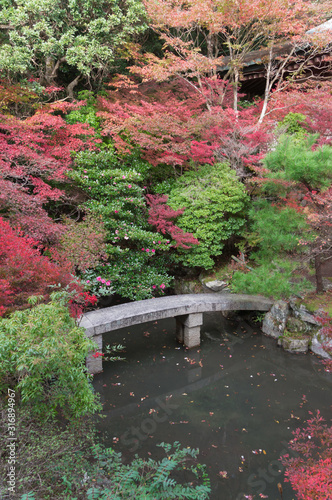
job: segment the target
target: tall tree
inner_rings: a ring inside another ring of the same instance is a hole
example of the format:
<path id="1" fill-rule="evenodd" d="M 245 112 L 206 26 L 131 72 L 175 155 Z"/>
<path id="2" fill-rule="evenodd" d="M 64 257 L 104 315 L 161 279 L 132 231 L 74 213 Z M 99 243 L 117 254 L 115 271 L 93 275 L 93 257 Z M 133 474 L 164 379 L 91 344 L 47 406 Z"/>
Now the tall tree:
<path id="1" fill-rule="evenodd" d="M 331 12 L 331 0 L 327 0 L 319 4 L 302 0 L 291 1 L 285 0 L 210 0 L 202 2 L 201 0 L 144 0 L 144 4 L 151 21 L 151 26 L 164 42 L 164 56 L 159 58 L 152 54 L 144 54 L 141 64 L 137 64 L 131 69 L 146 79 L 164 80 L 175 75 L 186 78 L 203 96 L 202 79 L 207 73 L 210 77 L 216 74 L 224 56 L 227 56 L 227 78 L 232 83 L 234 90 L 234 108 L 237 112 L 238 100 L 238 89 L 241 72 L 243 71 L 245 58 L 251 51 L 263 48 L 267 49 L 266 59 L 267 74 L 265 98 L 260 121 L 263 119 L 271 89 L 283 75 L 283 69 L 288 61 L 293 57 L 308 28 L 314 26 L 324 18 L 324 12 Z M 280 64 L 274 64 L 279 44 L 288 41 L 287 56 Z M 207 98 L 207 107 L 211 104 Z"/>
<path id="2" fill-rule="evenodd" d="M 104 0 L 96 2 L 92 0 L 28 0 L 0 0 L 0 33 L 4 39 L 0 52 L 0 71 L 9 78 L 19 75 L 26 75 L 30 72 L 49 85 L 53 84 L 57 81 L 58 71 L 67 65 L 67 69 L 71 70 L 73 78 L 66 89 L 71 96 L 74 87 L 82 77 L 92 81 L 99 80 L 108 73 L 127 41 L 145 30 L 144 15 L 144 8 L 140 0 Z"/>

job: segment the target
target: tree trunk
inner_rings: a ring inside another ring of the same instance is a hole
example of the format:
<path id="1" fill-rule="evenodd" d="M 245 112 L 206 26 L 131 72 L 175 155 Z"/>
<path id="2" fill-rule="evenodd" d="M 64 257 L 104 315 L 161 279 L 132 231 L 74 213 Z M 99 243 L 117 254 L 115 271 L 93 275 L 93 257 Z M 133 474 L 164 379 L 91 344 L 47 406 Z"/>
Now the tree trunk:
<path id="1" fill-rule="evenodd" d="M 71 99 L 74 99 L 73 89 L 74 91 L 74 89 L 81 77 L 81 75 L 78 75 L 67 87 L 66 89 L 68 97 Z"/>
<path id="2" fill-rule="evenodd" d="M 233 98 L 233 108 L 237 117 L 238 114 L 238 95 L 239 77 L 239 73 L 238 68 L 235 67 L 234 70 Z"/>
<path id="3" fill-rule="evenodd" d="M 316 288 L 316 293 L 323 293 L 324 291 L 323 281 L 322 272 L 322 268 L 321 270 L 322 264 L 320 255 L 316 255 L 315 258 L 315 268 Z"/>
<path id="4" fill-rule="evenodd" d="M 45 73 L 44 78 L 46 85 L 53 85 L 54 83 L 53 71 L 55 65 L 54 60 L 52 57 L 48 57 L 46 58 L 45 67 Z"/>

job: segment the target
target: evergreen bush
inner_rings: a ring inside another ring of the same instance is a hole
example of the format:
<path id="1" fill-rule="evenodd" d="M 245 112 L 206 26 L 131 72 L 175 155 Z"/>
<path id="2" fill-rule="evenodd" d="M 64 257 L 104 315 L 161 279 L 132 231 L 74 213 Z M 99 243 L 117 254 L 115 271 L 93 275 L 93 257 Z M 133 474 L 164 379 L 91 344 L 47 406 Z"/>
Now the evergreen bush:
<path id="1" fill-rule="evenodd" d="M 231 237 L 239 233 L 245 222 L 245 212 L 249 199 L 243 184 L 238 180 L 236 174 L 228 164 L 205 165 L 195 170 L 185 172 L 177 181 L 170 193 L 167 203 L 174 209 L 185 208 L 184 212 L 177 221 L 177 225 L 186 232 L 192 233 L 194 237 L 198 239 L 200 244 L 189 250 L 178 249 L 177 261 L 188 267 L 201 267 L 205 269 L 211 269 L 214 265 L 214 258 L 221 255 L 225 244 Z"/>
<path id="2" fill-rule="evenodd" d="M 309 190 L 318 189 L 326 189 L 331 185 L 332 177 L 332 147 L 327 145 L 316 147 L 316 142 L 318 138 L 318 134 L 311 134 L 305 137 L 285 135 L 281 136 L 276 148 L 267 155 L 264 160 L 264 165 L 272 172 L 267 176 L 274 179 L 289 181 L 302 182 Z"/>

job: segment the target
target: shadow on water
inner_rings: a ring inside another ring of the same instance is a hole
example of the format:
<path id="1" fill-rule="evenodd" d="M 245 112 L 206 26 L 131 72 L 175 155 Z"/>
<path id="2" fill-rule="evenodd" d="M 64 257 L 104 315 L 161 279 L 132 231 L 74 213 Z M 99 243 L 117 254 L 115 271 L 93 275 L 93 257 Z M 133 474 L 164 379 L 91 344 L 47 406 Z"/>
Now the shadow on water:
<path id="1" fill-rule="evenodd" d="M 143 457 L 161 458 L 161 450 L 155 447 L 156 443 L 180 441 L 182 445 L 200 449 L 199 461 L 206 464 L 211 481 L 211 500 L 241 500 L 250 494 L 258 498 L 280 499 L 277 487 L 278 481 L 284 485 L 284 500 L 292 500 L 295 496 L 288 484 L 284 482 L 282 467 L 278 459 L 281 454 L 289 453 L 287 443 L 292 436 L 290 432 L 309 418 L 308 412 L 320 409 L 323 416 L 330 420 L 332 377 L 324 372 L 318 359 L 312 355 L 292 355 L 276 347 L 276 341 L 263 336 L 260 331 L 244 320 L 225 320 L 220 313 L 205 313 L 202 331 L 202 340 L 200 348 L 188 350 L 179 345 L 175 338 L 175 320 L 169 319 L 123 329 L 104 335 L 104 344 L 121 343 L 126 346 L 125 361 L 103 364 L 104 372 L 94 377 L 94 387 L 101 395 L 105 418 L 97 423 L 107 445 L 123 453 L 124 460 L 130 461 L 136 453 Z"/>

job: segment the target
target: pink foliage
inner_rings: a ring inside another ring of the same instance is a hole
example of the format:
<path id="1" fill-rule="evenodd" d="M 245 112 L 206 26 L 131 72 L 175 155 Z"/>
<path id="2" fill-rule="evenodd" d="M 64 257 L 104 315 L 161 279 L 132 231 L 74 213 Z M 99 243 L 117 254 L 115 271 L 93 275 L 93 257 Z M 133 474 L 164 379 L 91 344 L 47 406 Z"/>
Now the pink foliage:
<path id="1" fill-rule="evenodd" d="M 178 80 L 173 85 L 161 84 L 149 87 L 143 85 L 128 97 L 128 93 L 110 92 L 110 96 L 99 100 L 100 111 L 99 115 L 103 120 L 103 134 L 112 137 L 119 151 L 127 152 L 136 144 L 142 149 L 144 158 L 154 165 L 161 164 L 189 167 L 191 161 L 201 164 L 212 164 L 216 161 L 228 161 L 243 177 L 245 168 L 259 162 L 265 152 L 269 137 L 266 123 L 263 130 L 257 127 L 258 111 L 255 105 L 251 109 L 241 110 L 237 113 L 230 107 L 231 91 L 223 80 L 207 79 L 202 83 L 203 95 L 199 95 L 188 85 Z M 210 103 L 207 108 L 207 96 Z"/>
<path id="2" fill-rule="evenodd" d="M 327 144 L 332 144 L 332 137 L 331 133 L 332 127 L 332 81 L 320 82 L 308 82 L 294 85 L 286 91 L 282 92 L 277 92 L 273 94 L 270 102 L 270 118 L 280 121 L 290 112 L 297 113 L 301 113 L 307 117 L 306 122 L 302 125 L 311 133 L 320 133 L 318 145 Z"/>

